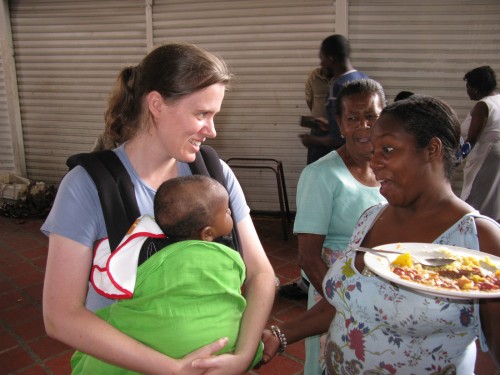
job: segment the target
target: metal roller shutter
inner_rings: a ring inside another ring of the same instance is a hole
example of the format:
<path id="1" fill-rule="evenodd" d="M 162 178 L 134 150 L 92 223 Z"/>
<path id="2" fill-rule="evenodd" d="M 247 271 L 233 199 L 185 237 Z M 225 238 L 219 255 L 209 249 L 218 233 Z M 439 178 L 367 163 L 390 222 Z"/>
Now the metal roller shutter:
<path id="1" fill-rule="evenodd" d="M 298 117 L 308 112 L 304 99 L 304 83 L 310 70 L 318 65 L 318 48 L 322 39 L 335 31 L 335 1 L 317 0 L 264 0 L 178 1 L 156 0 L 152 8 L 154 44 L 180 40 L 194 42 L 223 56 L 237 77 L 232 88 L 227 94 L 221 114 L 216 118 L 218 137 L 211 142 L 223 157 L 269 157 L 283 160 L 289 196 L 293 210 L 296 184 L 307 155 L 297 136 L 300 132 Z M 89 149 L 103 126 L 103 113 L 107 97 L 116 75 L 123 66 L 137 63 L 147 51 L 146 1 L 9 0 L 28 178 L 56 183 L 66 170 L 64 160 L 70 154 Z M 347 3 L 348 36 L 352 43 L 354 65 L 382 83 L 390 101 L 399 90 L 405 89 L 441 97 L 453 106 L 461 119 L 473 104 L 466 95 L 462 78 L 466 70 L 488 63 L 498 71 L 500 64 L 500 3 L 496 0 L 408 0 L 404 2 L 392 0 L 337 0 L 342 10 Z M 278 207 L 275 179 L 268 171 L 236 170 L 254 210 L 276 211 Z M 0 142 L 9 142 L 8 120 L 0 116 Z M 0 163 L 10 164 L 8 145 L 0 154 Z"/>
<path id="2" fill-rule="evenodd" d="M 28 178 L 56 183 L 66 171 L 65 158 L 74 153 L 89 150 L 95 138 L 103 129 L 103 113 L 109 91 L 120 68 L 129 64 L 136 64 L 146 52 L 144 12 L 144 3 L 140 1 L 65 1 L 27 0 L 11 2 L 10 9 L 16 63 Z"/>
<path id="3" fill-rule="evenodd" d="M 463 79 L 465 72 L 482 65 L 489 65 L 500 74 L 500 2 L 496 0 L 408 0 L 404 1 L 374 0 L 350 0 L 348 9 L 349 19 L 349 38 L 353 46 L 353 62 L 357 68 L 366 72 L 384 86 L 389 102 L 401 90 L 409 90 L 417 93 L 439 97 L 444 100 L 453 107 L 461 122 L 474 104 L 467 96 Z M 461 189 L 462 174 L 459 170 L 452 182 L 454 190 L 458 193 Z"/>
<path id="4" fill-rule="evenodd" d="M 309 114 L 304 98 L 304 85 L 310 70 L 319 65 L 318 50 L 322 39 L 334 32 L 334 1 L 280 0 L 188 1 L 155 1 L 153 12 L 154 44 L 176 41 L 189 41 L 204 47 L 222 56 L 229 65 L 236 78 L 224 100 L 221 113 L 216 117 L 217 138 L 209 142 L 217 149 L 222 158 L 239 157 L 264 157 L 282 160 L 284 167 L 288 193 L 293 208 L 297 179 L 305 164 L 306 152 L 297 135 L 303 131 L 298 124 L 299 115 Z M 256 210 L 275 211 L 279 210 L 276 180 L 272 171 L 235 169 L 251 208 Z"/>

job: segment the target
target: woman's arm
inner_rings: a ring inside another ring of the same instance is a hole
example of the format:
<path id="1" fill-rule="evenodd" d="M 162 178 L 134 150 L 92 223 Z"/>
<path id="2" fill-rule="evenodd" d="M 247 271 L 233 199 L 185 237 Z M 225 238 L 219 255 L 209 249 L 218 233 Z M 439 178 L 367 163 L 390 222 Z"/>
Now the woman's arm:
<path id="1" fill-rule="evenodd" d="M 482 299 L 480 302 L 480 308 L 481 326 L 487 342 L 490 353 L 496 364 L 496 365 L 500 367 L 500 326 L 498 323 L 498 318 L 500 315 L 500 299 Z M 500 228 L 496 225 L 488 220 L 478 218 L 476 222 L 478 233 L 480 247 L 481 251 L 497 256 L 500 256 Z"/>
<path id="2" fill-rule="evenodd" d="M 473 146 L 477 141 L 488 118 L 488 108 L 486 103 L 479 101 L 474 107 L 471 112 L 471 121 L 467 136 L 465 142 L 469 142 Z"/>
<path id="3" fill-rule="evenodd" d="M 243 256 L 247 270 L 247 277 L 245 285 L 246 292 L 247 306 L 243 318 L 241 329 L 236 348 L 236 353 L 242 353 L 247 352 L 248 359 L 252 360 L 261 337 L 261 333 L 267 323 L 274 301 L 276 284 L 274 271 L 264 251 L 257 234 L 250 216 L 238 223 L 238 227 L 243 250 Z"/>
<path id="4" fill-rule="evenodd" d="M 322 259 L 322 252 L 324 241 L 326 236 L 322 235 L 305 233 L 297 233 L 298 241 L 298 264 L 305 273 L 317 292 L 323 295 L 322 284 L 324 278 L 328 270 L 328 267 Z"/>
<path id="5" fill-rule="evenodd" d="M 113 327 L 93 313 L 85 308 L 89 274 L 92 261 L 92 250 L 82 244 L 56 234 L 51 234 L 49 238 L 49 250 L 47 262 L 43 296 L 43 314 L 46 330 L 48 335 L 76 349 L 89 354 L 104 361 L 145 374 L 203 374 L 203 371 L 194 369 L 191 364 L 194 359 L 209 356 L 220 349 L 226 344 L 228 340 L 220 340 L 201 349 L 180 360 L 174 360 L 136 341 Z"/>
<path id="6" fill-rule="evenodd" d="M 247 271 L 247 276 L 245 284 L 245 295 L 247 302 L 247 306 L 243 315 L 240 331 L 236 345 L 234 355 L 222 355 L 205 360 L 196 360 L 193 365 L 198 368 L 210 368 L 207 373 L 224 375 L 235 374 L 241 374 L 245 372 L 253 359 L 260 340 L 262 332 L 268 320 L 274 300 L 275 290 L 275 275 L 258 237 L 250 216 L 248 216 L 237 224 L 243 253 L 243 257 Z"/>
<path id="7" fill-rule="evenodd" d="M 285 322 L 279 326 L 281 332 L 285 335 L 288 345 L 296 342 L 311 336 L 322 334 L 327 332 L 336 312 L 335 308 L 329 304 L 327 300 L 321 299 L 317 304 L 296 318 Z M 275 355 L 280 347 L 280 342 L 269 330 L 265 330 L 263 336 L 264 346 L 263 363 L 268 363 Z"/>

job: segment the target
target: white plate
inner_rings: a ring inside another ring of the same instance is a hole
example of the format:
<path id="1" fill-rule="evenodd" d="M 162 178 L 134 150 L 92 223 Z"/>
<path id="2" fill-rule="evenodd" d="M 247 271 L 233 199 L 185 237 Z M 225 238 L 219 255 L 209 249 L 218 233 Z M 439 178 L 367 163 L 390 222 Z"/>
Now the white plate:
<path id="1" fill-rule="evenodd" d="M 425 293 L 440 297 L 466 299 L 483 298 L 500 298 L 500 290 L 491 292 L 485 291 L 461 291 L 435 287 L 430 286 L 403 279 L 391 271 L 390 264 L 399 254 L 384 254 L 364 253 L 364 261 L 367 268 L 374 273 L 387 280 Z M 477 251 L 455 246 L 437 244 L 419 243 L 396 243 L 383 245 L 373 248 L 377 249 L 396 250 L 402 253 L 409 252 L 413 255 L 430 257 L 443 256 L 442 249 L 447 249 L 459 256 L 473 256 L 480 260 L 484 260 L 487 256 L 494 265 L 500 269 L 500 257 L 495 256 Z"/>

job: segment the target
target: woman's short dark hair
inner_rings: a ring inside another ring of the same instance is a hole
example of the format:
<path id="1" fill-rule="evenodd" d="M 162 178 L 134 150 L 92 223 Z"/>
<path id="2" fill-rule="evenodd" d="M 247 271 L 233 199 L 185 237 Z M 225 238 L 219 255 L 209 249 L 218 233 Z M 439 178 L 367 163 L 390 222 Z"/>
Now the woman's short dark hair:
<path id="1" fill-rule="evenodd" d="M 446 178 L 450 179 L 455 163 L 455 156 L 460 144 L 460 123 L 452 108 L 445 102 L 437 98 L 415 94 L 408 99 L 390 104 L 382 110 L 381 116 L 385 114 L 389 114 L 399 119 L 405 132 L 412 135 L 415 139 L 417 149 L 424 149 L 434 137 L 439 138 L 443 146 L 443 158 Z"/>
<path id="2" fill-rule="evenodd" d="M 497 87 L 496 74 L 490 66 L 481 66 L 471 70 L 464 75 L 463 80 L 467 82 L 470 87 L 476 89 L 481 97 L 483 97 L 491 93 Z"/>
<path id="3" fill-rule="evenodd" d="M 381 84 L 375 80 L 369 79 L 359 79 L 361 80 L 352 81 L 344 85 L 338 95 L 336 101 L 336 106 L 335 110 L 337 116 L 342 116 L 343 106 L 343 102 L 344 98 L 359 94 L 373 94 L 377 95 L 380 101 L 380 106 L 383 108 L 386 104 L 386 99 L 384 90 Z"/>
<path id="4" fill-rule="evenodd" d="M 395 95 L 394 102 L 407 99 L 408 98 L 415 94 L 414 93 L 410 91 L 408 91 L 402 90 L 404 91 L 400 91 L 396 96 Z"/>
<path id="5" fill-rule="evenodd" d="M 162 45 L 151 52 L 136 66 L 124 68 L 118 76 L 113 90 L 110 96 L 107 110 L 105 114 L 106 134 L 117 143 L 121 143 L 133 137 L 138 130 L 142 121 L 146 119 L 149 114 L 143 105 L 143 98 L 152 91 L 159 92 L 165 101 L 175 101 L 214 84 L 220 83 L 227 86 L 231 80 L 231 75 L 224 61 L 215 55 L 195 45 L 184 43 Z"/>

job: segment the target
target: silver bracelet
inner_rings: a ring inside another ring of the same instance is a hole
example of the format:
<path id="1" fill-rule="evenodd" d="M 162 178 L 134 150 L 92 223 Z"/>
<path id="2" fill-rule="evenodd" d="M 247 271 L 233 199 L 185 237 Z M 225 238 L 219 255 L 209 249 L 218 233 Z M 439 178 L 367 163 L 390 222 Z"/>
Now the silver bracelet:
<path id="1" fill-rule="evenodd" d="M 286 337 L 276 325 L 273 325 L 269 328 L 271 328 L 271 331 L 276 338 L 280 341 L 280 346 L 277 352 L 278 354 L 282 354 L 285 350 L 287 346 L 287 341 Z"/>

